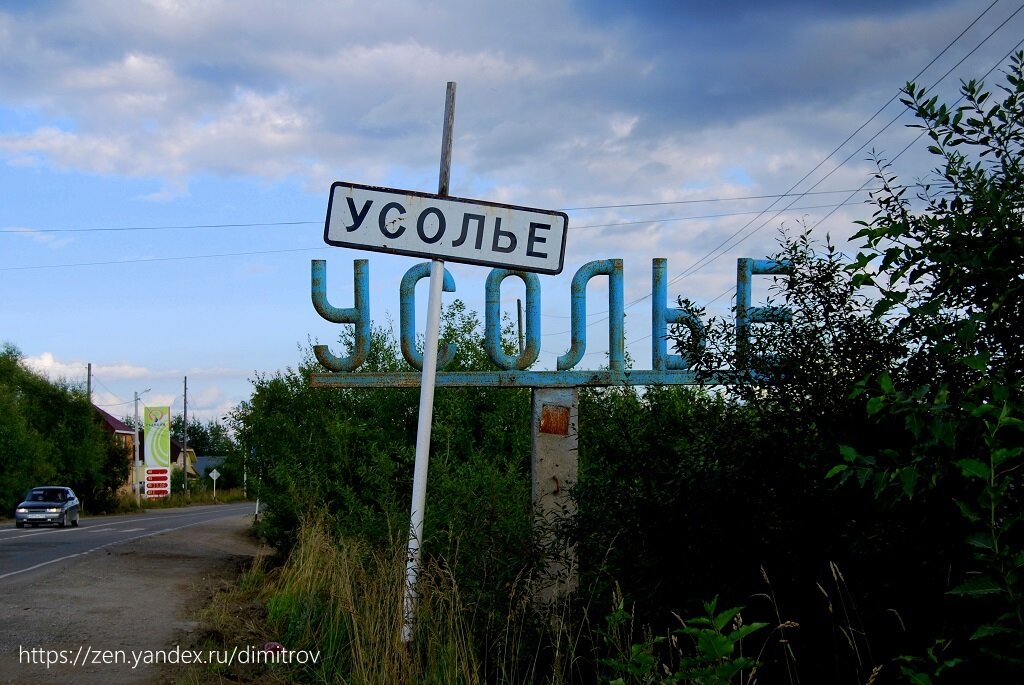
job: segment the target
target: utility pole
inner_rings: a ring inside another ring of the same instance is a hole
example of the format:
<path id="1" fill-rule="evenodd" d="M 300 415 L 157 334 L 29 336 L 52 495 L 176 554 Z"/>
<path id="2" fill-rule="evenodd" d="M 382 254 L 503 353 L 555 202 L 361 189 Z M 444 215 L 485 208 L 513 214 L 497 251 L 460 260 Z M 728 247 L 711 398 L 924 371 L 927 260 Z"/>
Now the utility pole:
<path id="1" fill-rule="evenodd" d="M 187 496 L 189 491 L 188 482 L 188 454 L 187 450 L 188 444 L 187 430 L 188 426 L 187 401 L 187 376 L 184 376 L 184 383 L 183 416 L 183 422 L 184 426 L 183 431 L 183 443 L 182 458 L 184 481 L 184 489 Z"/>
<path id="2" fill-rule="evenodd" d="M 87 397 L 90 404 L 92 403 L 92 378 L 91 363 L 87 363 Z"/>
<path id="3" fill-rule="evenodd" d="M 139 415 L 138 410 L 139 392 L 134 392 L 134 419 L 133 426 L 134 430 L 133 449 L 134 454 L 131 475 L 131 480 L 133 488 L 136 492 L 137 505 L 141 506 L 141 488 L 137 480 L 140 455 L 139 442 Z"/>
<path id="4" fill-rule="evenodd" d="M 140 396 L 151 390 L 148 388 L 141 393 L 137 392 L 134 393 L 134 431 L 133 450 L 134 454 L 131 483 L 136 490 L 137 505 L 141 506 L 142 484 L 137 479 L 141 474 L 139 434 L 139 419 L 138 404 Z"/>

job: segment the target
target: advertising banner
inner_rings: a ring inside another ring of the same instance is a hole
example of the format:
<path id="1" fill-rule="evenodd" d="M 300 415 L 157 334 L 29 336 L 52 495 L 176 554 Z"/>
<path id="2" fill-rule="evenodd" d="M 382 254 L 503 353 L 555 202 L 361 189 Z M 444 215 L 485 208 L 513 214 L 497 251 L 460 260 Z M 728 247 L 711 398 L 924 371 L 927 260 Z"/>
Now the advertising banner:
<path id="1" fill-rule="evenodd" d="M 170 467 L 171 457 L 170 434 L 170 407 L 148 407 L 144 407 L 145 488 L 146 498 L 164 497 L 170 495 Z"/>

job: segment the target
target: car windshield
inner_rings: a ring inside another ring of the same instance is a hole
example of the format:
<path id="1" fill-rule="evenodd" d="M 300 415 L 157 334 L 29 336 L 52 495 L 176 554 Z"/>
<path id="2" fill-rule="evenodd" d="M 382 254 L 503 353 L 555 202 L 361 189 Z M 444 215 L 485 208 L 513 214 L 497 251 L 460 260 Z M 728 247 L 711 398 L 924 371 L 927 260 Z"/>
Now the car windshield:
<path id="1" fill-rule="evenodd" d="M 42 489 L 31 491 L 26 501 L 41 502 L 61 502 L 65 500 L 65 494 L 63 490 L 53 489 Z"/>

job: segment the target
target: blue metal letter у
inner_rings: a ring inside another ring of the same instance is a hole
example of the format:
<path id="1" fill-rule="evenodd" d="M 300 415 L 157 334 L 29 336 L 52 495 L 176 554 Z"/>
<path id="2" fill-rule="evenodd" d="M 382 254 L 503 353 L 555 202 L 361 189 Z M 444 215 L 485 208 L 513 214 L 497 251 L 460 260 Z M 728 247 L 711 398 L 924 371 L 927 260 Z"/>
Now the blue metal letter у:
<path id="1" fill-rule="evenodd" d="M 327 345 L 315 345 L 313 350 L 316 357 L 324 367 L 335 372 L 352 372 L 365 361 L 370 349 L 370 322 L 368 288 L 369 277 L 367 259 L 354 260 L 354 292 L 355 308 L 336 308 L 328 302 L 326 294 L 326 260 L 311 260 L 311 297 L 314 308 L 325 319 L 334 323 L 351 323 L 355 325 L 353 350 L 350 355 L 345 357 L 337 357 L 331 353 Z"/>
<path id="2" fill-rule="evenodd" d="M 536 273 L 496 268 L 491 271 L 486 279 L 485 294 L 485 307 L 486 351 L 493 362 L 501 369 L 525 370 L 536 361 L 540 351 L 540 282 Z M 526 289 L 526 347 L 518 357 L 511 357 L 503 352 L 501 342 L 500 284 L 508 276 L 517 276 L 524 282 Z"/>
<path id="3" fill-rule="evenodd" d="M 598 275 L 609 275 L 609 369 L 614 372 L 621 372 L 624 367 L 624 315 L 623 292 L 623 263 L 620 258 L 590 262 L 582 266 L 574 275 L 571 285 L 571 348 L 557 360 L 557 371 L 571 370 L 583 357 L 586 347 L 586 287 L 589 280 Z"/>
<path id="4" fill-rule="evenodd" d="M 416 348 L 415 331 L 415 289 L 418 281 L 430 276 L 431 262 L 424 262 L 411 267 L 402 278 L 400 286 L 400 342 L 403 355 L 407 362 L 418 371 L 423 369 L 423 354 Z M 455 343 L 448 343 L 438 356 L 437 369 L 442 369 L 454 359 L 456 348 Z M 444 268 L 442 290 L 446 292 L 456 292 L 455 282 L 449 271 Z"/>
<path id="5" fill-rule="evenodd" d="M 702 351 L 706 346 L 705 324 L 697 317 L 691 313 L 675 307 L 671 308 L 667 307 L 667 282 L 666 278 L 667 260 L 663 258 L 654 258 L 652 262 L 652 367 L 655 371 L 678 370 L 689 370 L 690 360 L 679 354 L 667 354 L 667 324 L 684 324 L 689 328 L 690 334 L 696 341 Z"/>
<path id="6" fill-rule="evenodd" d="M 737 340 L 737 353 L 741 361 L 748 352 L 750 329 L 752 323 L 786 322 L 791 320 L 793 312 L 783 307 L 772 306 L 766 307 L 751 307 L 751 283 L 753 275 L 785 274 L 791 270 L 792 264 L 788 262 L 765 259 L 739 258 L 737 262 L 737 278 L 735 328 Z"/>

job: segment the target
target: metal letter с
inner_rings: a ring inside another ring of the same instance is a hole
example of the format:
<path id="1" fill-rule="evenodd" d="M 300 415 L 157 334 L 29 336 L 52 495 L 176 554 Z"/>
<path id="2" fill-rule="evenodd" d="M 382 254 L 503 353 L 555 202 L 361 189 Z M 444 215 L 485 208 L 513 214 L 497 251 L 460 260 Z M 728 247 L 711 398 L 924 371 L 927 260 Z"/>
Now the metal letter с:
<path id="1" fill-rule="evenodd" d="M 407 362 L 417 370 L 423 370 L 423 354 L 417 349 L 415 337 L 415 288 L 418 281 L 430 276 L 431 263 L 425 261 L 410 268 L 403 277 L 400 286 L 400 343 L 403 355 Z M 455 343 L 448 343 L 438 355 L 437 369 L 442 369 L 454 359 L 456 348 Z M 455 282 L 449 271 L 445 267 L 442 288 L 443 292 L 456 292 Z"/>

